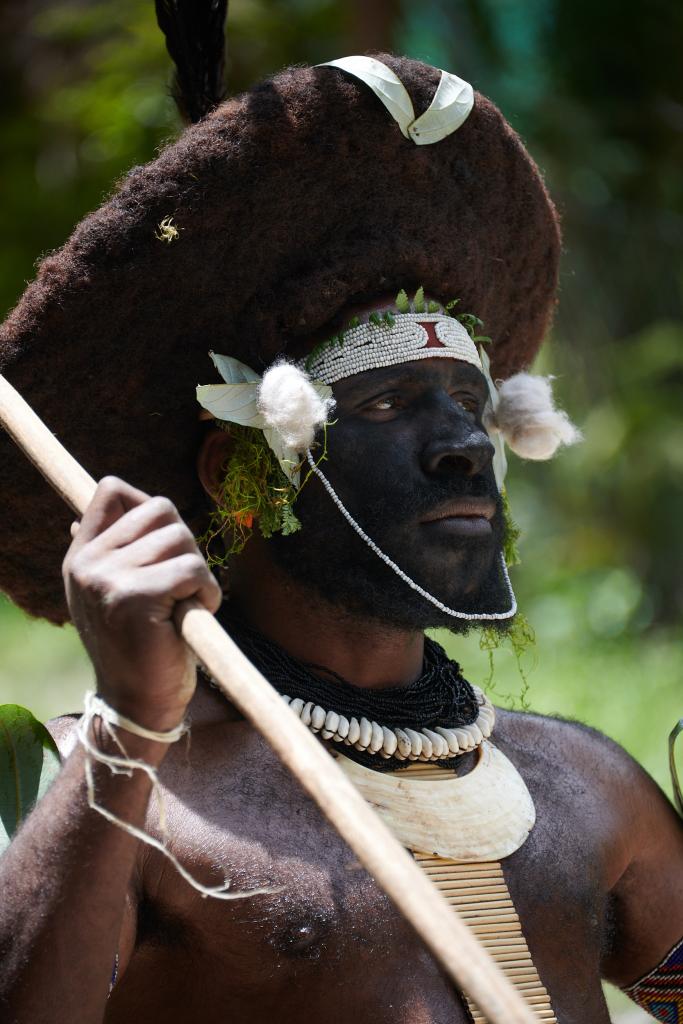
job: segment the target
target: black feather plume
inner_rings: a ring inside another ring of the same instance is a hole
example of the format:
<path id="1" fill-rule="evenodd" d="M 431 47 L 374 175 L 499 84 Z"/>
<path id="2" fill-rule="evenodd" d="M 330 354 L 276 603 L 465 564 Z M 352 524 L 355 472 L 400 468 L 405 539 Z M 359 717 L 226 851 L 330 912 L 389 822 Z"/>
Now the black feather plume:
<path id="1" fill-rule="evenodd" d="M 180 113 L 188 121 L 196 123 L 224 99 L 225 23 L 227 12 L 227 0 L 155 0 L 157 21 L 165 36 L 168 51 L 176 66 L 172 92 Z"/>

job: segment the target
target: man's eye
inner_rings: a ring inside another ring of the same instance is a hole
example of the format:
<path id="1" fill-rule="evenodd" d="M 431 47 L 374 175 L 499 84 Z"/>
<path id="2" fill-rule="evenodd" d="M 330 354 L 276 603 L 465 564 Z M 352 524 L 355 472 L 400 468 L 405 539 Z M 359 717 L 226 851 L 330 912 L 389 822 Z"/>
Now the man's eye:
<path id="1" fill-rule="evenodd" d="M 479 403 L 477 397 L 471 396 L 455 395 L 455 400 L 467 411 L 476 414 L 479 409 Z"/>
<path id="2" fill-rule="evenodd" d="M 376 400 L 372 405 L 373 409 L 381 411 L 390 411 L 398 406 L 398 400 L 397 396 L 389 396 Z"/>

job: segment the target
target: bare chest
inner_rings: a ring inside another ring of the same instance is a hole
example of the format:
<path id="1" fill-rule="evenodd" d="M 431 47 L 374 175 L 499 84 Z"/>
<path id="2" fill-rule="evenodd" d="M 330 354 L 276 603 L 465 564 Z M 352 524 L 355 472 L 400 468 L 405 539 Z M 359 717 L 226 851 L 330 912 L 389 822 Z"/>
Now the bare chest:
<path id="1" fill-rule="evenodd" d="M 175 852 L 205 883 L 229 878 L 234 900 L 220 901 L 199 898 L 155 853 L 145 863 L 136 948 L 128 970 L 111 999 L 107 1021 L 189 1021 L 201 1017 L 202 1021 L 283 1022 L 314 1015 L 325 1021 L 428 1024 L 457 1024 L 468 1019 L 458 996 L 400 916 L 311 802 L 247 726 L 232 727 L 234 742 L 218 763 L 213 745 L 193 749 L 188 763 L 180 755 L 167 769 L 169 821 Z M 565 820 L 557 827 L 544 798 L 535 793 L 539 822 L 524 847 L 505 863 L 505 874 L 533 956 L 561 1022 L 606 1022 L 598 971 L 603 899 L 599 870 L 588 870 L 586 854 Z"/>

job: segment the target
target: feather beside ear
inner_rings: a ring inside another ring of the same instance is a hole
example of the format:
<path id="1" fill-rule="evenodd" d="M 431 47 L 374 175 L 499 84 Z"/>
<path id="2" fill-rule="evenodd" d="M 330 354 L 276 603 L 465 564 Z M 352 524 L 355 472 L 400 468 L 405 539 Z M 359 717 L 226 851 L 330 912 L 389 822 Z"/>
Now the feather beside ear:
<path id="1" fill-rule="evenodd" d="M 196 123 L 218 105 L 225 96 L 223 76 L 225 56 L 225 24 L 227 13 L 227 0 L 155 0 L 157 22 L 165 36 L 167 49 L 176 66 L 172 95 L 183 118 L 190 123 Z"/>
<path id="2" fill-rule="evenodd" d="M 331 388 L 325 385 L 312 383 L 306 374 L 291 363 L 281 362 L 271 367 L 264 375 L 258 391 L 257 407 L 268 426 L 277 431 L 285 445 L 299 453 L 307 451 L 313 443 L 316 429 L 325 424 L 334 406 Z"/>
<path id="3" fill-rule="evenodd" d="M 498 401 L 496 410 L 488 415 L 487 427 L 500 431 L 510 449 L 522 458 L 533 460 L 546 460 L 552 458 L 561 445 L 573 445 L 582 439 L 581 433 L 571 422 L 565 412 L 556 408 L 554 403 L 550 378 L 519 373 L 498 385 Z"/>

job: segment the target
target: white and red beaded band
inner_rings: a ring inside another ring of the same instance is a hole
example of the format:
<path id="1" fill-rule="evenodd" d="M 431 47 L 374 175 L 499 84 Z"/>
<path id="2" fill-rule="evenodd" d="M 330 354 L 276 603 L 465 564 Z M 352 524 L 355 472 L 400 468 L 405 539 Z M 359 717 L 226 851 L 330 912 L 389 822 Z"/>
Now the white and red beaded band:
<path id="1" fill-rule="evenodd" d="M 392 322 L 363 323 L 344 331 L 341 339 L 335 339 L 308 358 L 298 363 L 299 368 L 306 371 L 312 380 L 330 385 L 348 377 L 368 370 L 400 364 L 426 358 L 450 358 L 467 362 L 482 370 L 482 363 L 476 346 L 466 329 L 457 319 L 442 313 L 414 313 L 392 314 Z"/>

